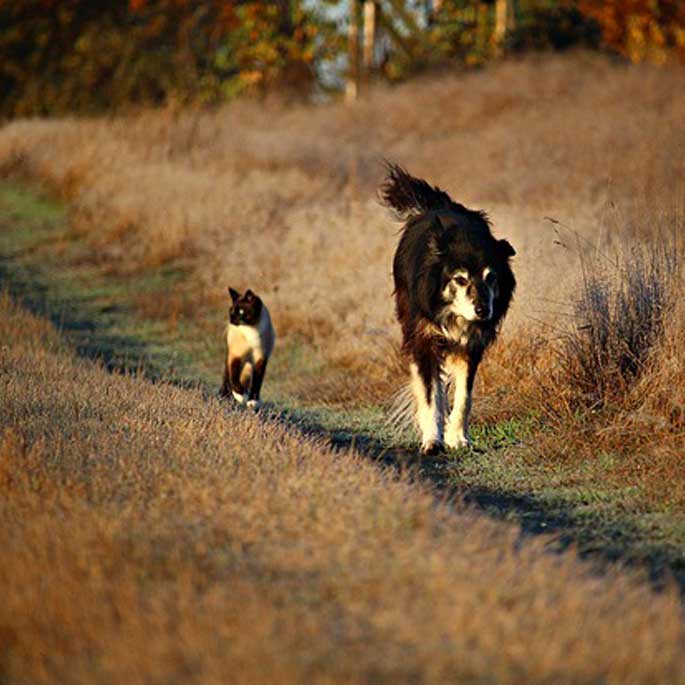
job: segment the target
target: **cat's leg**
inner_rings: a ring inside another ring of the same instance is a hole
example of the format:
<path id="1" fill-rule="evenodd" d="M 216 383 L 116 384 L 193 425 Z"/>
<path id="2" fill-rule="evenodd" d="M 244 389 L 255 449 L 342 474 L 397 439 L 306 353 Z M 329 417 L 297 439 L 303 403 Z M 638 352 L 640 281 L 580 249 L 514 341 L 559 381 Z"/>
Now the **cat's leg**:
<path id="1" fill-rule="evenodd" d="M 224 369 L 224 374 L 222 384 L 220 389 L 219 394 L 222 399 L 227 399 L 231 394 L 230 373 L 229 368 L 227 363 Z"/>
<path id="2" fill-rule="evenodd" d="M 225 360 L 224 369 L 224 373 L 222 383 L 219 394 L 222 399 L 228 399 L 231 395 L 231 380 L 230 363 L 230 359 L 227 352 Z"/>
<path id="3" fill-rule="evenodd" d="M 254 377 L 254 368 L 252 360 L 246 360 L 243 365 L 240 378 L 243 391 L 243 403 L 249 403 L 249 400 Z"/>
<path id="4" fill-rule="evenodd" d="M 259 398 L 267 364 L 267 358 L 260 358 L 255 361 L 251 387 L 247 404 L 253 408 L 258 408 L 261 403 Z"/>
<path id="5" fill-rule="evenodd" d="M 235 400 L 240 404 L 244 404 L 246 401 L 247 389 L 242 383 L 243 371 L 243 359 L 235 358 L 230 361 L 230 382 L 232 394 Z"/>

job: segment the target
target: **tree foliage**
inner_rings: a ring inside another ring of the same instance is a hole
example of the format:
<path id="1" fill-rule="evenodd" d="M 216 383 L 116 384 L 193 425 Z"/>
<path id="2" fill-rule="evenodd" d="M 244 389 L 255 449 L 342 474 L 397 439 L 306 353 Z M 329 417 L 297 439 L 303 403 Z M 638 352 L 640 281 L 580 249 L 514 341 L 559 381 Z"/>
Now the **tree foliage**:
<path id="1" fill-rule="evenodd" d="M 349 0 L 59 0 L 0 0 L 0 117 L 105 111 L 129 105 L 159 104 L 167 101 L 213 103 L 247 91 L 263 92 L 275 88 L 307 94 L 319 78 L 345 49 L 344 31 L 319 10 L 328 4 L 348 9 Z M 685 0 L 511 0 L 512 20 L 504 42 L 493 43 L 495 9 L 492 0 L 445 0 L 441 3 L 412 0 L 403 2 L 378 2 L 386 19 L 384 41 L 377 71 L 390 80 L 400 79 L 421 69 L 445 63 L 480 65 L 507 50 L 560 49 L 576 45 L 598 46 L 600 36 L 605 46 L 636 62 L 647 60 L 662 64 L 676 57 L 685 61 Z"/>
<path id="2" fill-rule="evenodd" d="M 70 111 L 98 111 L 132 103 L 147 104 L 169 100 L 212 102 L 241 91 L 283 84 L 291 88 L 305 88 L 316 79 L 315 64 L 338 47 L 331 37 L 334 28 L 299 0 L 274 0 L 269 3 L 237 0 L 41 0 L 0 0 L 0 113 L 7 115 L 49 114 Z"/>
<path id="3" fill-rule="evenodd" d="M 681 0 L 579 0 L 578 4 L 580 11 L 597 21 L 601 28 L 603 40 L 608 47 L 624 55 L 634 62 L 647 61 L 663 63 L 675 57 L 685 62 L 685 2 Z"/>

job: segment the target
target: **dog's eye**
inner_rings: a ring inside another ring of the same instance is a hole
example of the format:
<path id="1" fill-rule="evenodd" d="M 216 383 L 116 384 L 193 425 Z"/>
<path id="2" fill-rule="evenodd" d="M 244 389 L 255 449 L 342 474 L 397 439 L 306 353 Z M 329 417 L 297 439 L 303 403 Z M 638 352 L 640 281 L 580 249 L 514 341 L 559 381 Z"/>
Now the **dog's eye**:
<path id="1" fill-rule="evenodd" d="M 241 308 L 238 313 L 242 316 L 243 314 L 244 316 L 244 310 Z"/>
<path id="2" fill-rule="evenodd" d="M 493 272 L 489 272 L 486 277 L 485 279 L 486 283 L 490 284 L 491 285 L 495 283 L 497 279 L 497 275 Z"/>
<path id="3" fill-rule="evenodd" d="M 462 276 L 455 276 L 453 280 L 457 285 L 462 286 L 466 286 L 468 282 L 466 278 Z"/>

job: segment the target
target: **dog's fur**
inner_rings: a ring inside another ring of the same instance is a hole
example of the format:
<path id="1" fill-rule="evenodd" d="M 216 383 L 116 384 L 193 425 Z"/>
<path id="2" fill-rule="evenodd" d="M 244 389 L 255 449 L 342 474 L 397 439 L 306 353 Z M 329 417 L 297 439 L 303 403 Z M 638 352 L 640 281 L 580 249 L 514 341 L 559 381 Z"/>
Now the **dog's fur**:
<path id="1" fill-rule="evenodd" d="M 260 392 L 268 361 L 275 343 L 275 333 L 268 310 L 260 298 L 249 289 L 242 295 L 233 288 L 228 288 L 232 301 L 226 333 L 227 344 L 224 376 L 220 394 L 226 398 L 231 396 L 240 404 L 246 404 L 253 409 L 260 405 Z"/>
<path id="2" fill-rule="evenodd" d="M 396 312 L 403 334 L 403 351 L 409 361 L 422 453 L 432 453 L 446 446 L 452 448 L 470 446 L 468 423 L 474 378 L 484 352 L 494 340 L 511 301 L 516 284 L 509 262 L 515 251 L 507 241 L 494 239 L 485 212 L 471 210 L 453 201 L 444 191 L 410 175 L 401 167 L 389 163 L 387 177 L 379 191 L 382 203 L 394 211 L 397 218 L 405 221 L 393 263 Z M 448 385 L 452 387 L 451 410 L 447 394 Z"/>

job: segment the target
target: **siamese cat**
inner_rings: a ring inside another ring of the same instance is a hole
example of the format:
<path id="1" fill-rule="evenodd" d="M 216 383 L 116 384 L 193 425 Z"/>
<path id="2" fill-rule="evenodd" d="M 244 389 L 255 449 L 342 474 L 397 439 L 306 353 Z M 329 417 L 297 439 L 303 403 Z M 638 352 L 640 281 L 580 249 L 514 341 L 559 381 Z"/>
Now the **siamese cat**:
<path id="1" fill-rule="evenodd" d="M 224 377 L 220 393 L 222 397 L 232 396 L 240 404 L 245 404 L 252 408 L 258 408 L 260 404 L 259 398 L 267 364 L 275 343 L 275 333 L 268 310 L 259 297 L 249 289 L 242 295 L 232 287 L 228 289 L 232 301 L 226 333 L 227 348 Z"/>

